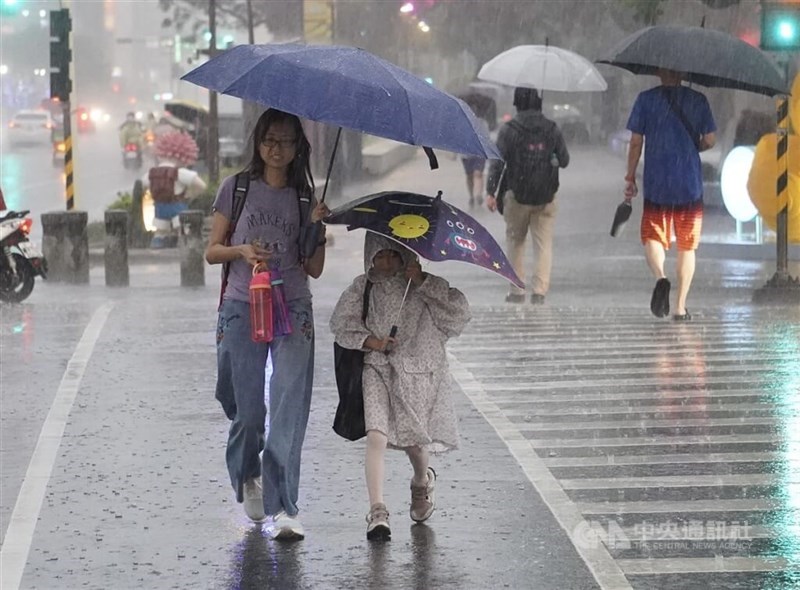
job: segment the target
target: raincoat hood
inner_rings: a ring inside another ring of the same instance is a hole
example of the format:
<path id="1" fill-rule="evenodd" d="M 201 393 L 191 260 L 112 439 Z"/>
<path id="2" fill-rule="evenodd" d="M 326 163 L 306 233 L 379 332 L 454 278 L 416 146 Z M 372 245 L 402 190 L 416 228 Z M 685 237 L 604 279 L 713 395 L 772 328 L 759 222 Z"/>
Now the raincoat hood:
<path id="1" fill-rule="evenodd" d="M 392 250 L 397 252 L 402 256 L 404 266 L 416 258 L 416 254 L 396 241 L 370 231 L 367 231 L 365 236 L 364 255 L 365 272 L 369 274 L 373 264 L 373 260 L 377 253 L 383 250 Z"/>

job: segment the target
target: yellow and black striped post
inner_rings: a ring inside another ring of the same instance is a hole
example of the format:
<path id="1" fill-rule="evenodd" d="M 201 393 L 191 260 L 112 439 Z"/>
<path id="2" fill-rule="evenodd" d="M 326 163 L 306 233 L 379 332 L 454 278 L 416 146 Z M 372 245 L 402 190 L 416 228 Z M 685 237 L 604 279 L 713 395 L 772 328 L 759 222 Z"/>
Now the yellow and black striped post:
<path id="1" fill-rule="evenodd" d="M 778 208 L 776 228 L 777 258 L 777 275 L 781 278 L 788 278 L 788 150 L 789 128 L 789 103 L 788 96 L 780 96 L 777 100 L 777 169 L 776 194 L 778 201 Z"/>
<path id="2" fill-rule="evenodd" d="M 73 155 L 71 124 L 70 102 L 62 102 L 63 114 L 63 122 L 65 153 L 64 168 L 65 174 L 66 196 L 66 210 L 71 211 L 75 209 L 74 188 Z"/>

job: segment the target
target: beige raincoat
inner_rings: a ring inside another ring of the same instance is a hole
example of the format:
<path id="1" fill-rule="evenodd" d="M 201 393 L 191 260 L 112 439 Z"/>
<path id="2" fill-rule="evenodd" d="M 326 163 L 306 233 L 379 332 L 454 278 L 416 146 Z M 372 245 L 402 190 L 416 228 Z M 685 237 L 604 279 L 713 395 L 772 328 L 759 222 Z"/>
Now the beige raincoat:
<path id="1" fill-rule="evenodd" d="M 398 325 L 397 343 L 388 355 L 375 351 L 367 351 L 363 379 L 366 429 L 383 432 L 388 438 L 389 446 L 399 448 L 422 446 L 435 453 L 458 447 L 457 421 L 452 400 L 451 383 L 445 348 L 446 340 L 459 334 L 471 317 L 467 300 L 461 292 L 453 288 L 442 278 L 426 273 L 424 281 L 418 288 L 412 284 L 401 310 L 401 303 L 408 282 L 403 271 L 392 277 L 380 277 L 371 270 L 373 257 L 381 250 L 390 249 L 399 252 L 406 263 L 415 257 L 414 253 L 390 239 L 368 232 L 365 242 L 365 275 L 358 276 L 342 295 L 329 322 L 336 341 L 343 348 L 361 349 L 369 334 L 381 339 L 388 336 L 393 324 Z M 370 295 L 369 310 L 365 325 L 361 319 L 364 289 L 368 278 L 373 284 Z"/>

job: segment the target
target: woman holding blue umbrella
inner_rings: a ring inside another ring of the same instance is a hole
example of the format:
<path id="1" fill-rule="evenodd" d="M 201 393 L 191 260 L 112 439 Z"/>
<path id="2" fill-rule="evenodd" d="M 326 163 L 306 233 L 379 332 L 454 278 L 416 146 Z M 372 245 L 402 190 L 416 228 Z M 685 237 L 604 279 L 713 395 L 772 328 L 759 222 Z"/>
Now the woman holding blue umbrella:
<path id="1" fill-rule="evenodd" d="M 270 108 L 258 120 L 253 135 L 252 160 L 244 172 L 223 180 L 214 204 L 213 224 L 205 257 L 210 264 L 223 264 L 223 282 L 217 332 L 218 375 L 215 395 L 231 422 L 226 457 L 231 483 L 250 520 L 263 523 L 270 516 L 269 533 L 274 539 L 302 539 L 305 531 L 297 517 L 301 450 L 309 414 L 314 368 L 314 321 L 308 277 L 319 278 L 325 263 L 324 232 L 309 248 L 303 239 L 307 228 L 328 214 L 327 206 L 314 200 L 314 187 L 310 169 L 310 146 L 297 116 Z M 254 267 L 264 265 L 281 273 L 291 333 L 275 335 L 271 342 L 253 342 L 250 327 L 249 285 Z M 268 355 L 273 363 L 269 387 L 269 433 L 265 441 L 265 368 Z"/>

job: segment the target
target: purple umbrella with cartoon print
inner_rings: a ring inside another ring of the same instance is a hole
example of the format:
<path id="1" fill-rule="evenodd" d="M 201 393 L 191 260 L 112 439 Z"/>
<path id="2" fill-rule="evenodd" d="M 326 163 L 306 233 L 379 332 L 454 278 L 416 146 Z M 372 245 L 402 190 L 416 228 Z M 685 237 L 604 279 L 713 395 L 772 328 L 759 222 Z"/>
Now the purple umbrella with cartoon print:
<path id="1" fill-rule="evenodd" d="M 357 199 L 331 211 L 330 215 L 323 220 L 327 224 L 346 224 L 349 230 L 361 228 L 380 234 L 394 240 L 413 251 L 421 257 L 431 261 L 460 261 L 473 264 L 496 273 L 520 288 L 524 288 L 524 284 L 516 274 L 501 248 L 487 229 L 469 215 L 441 198 L 441 190 L 436 197 L 407 192 L 390 191 L 370 195 Z"/>

